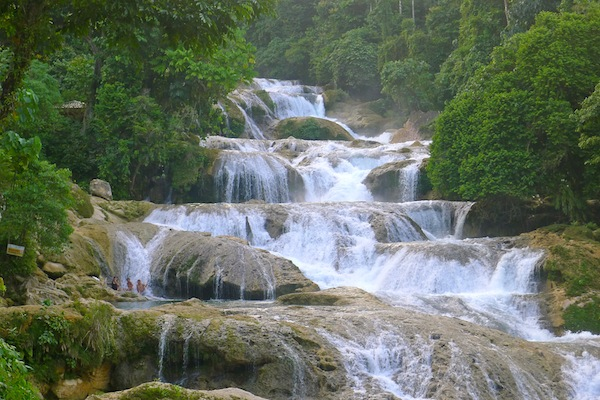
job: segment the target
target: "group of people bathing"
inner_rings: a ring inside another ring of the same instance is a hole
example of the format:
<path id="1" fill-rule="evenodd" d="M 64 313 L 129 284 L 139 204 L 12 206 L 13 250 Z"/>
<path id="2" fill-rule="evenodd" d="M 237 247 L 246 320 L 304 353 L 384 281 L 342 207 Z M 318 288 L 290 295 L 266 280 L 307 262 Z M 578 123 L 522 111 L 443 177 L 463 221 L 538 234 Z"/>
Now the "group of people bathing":
<path id="1" fill-rule="evenodd" d="M 136 287 L 137 291 L 139 294 L 143 294 L 146 288 L 146 284 L 142 283 L 142 282 L 139 278 L 137 281 Z M 117 277 L 115 276 L 114 276 L 111 283 L 111 288 L 115 290 L 119 290 L 120 288 L 120 283 Z M 133 291 L 134 286 L 132 281 L 131 281 L 129 277 L 127 277 L 126 281 L 127 291 Z"/>

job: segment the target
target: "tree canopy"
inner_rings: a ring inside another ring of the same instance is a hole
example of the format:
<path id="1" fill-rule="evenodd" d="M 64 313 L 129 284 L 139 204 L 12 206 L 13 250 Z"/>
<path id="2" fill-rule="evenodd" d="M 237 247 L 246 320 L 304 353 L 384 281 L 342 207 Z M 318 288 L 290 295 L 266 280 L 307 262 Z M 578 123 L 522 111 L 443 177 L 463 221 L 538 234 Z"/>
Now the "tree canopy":
<path id="1" fill-rule="evenodd" d="M 589 135 L 585 124 L 595 124 L 591 112 L 594 102 L 594 89 L 600 78 L 600 9 L 597 4 L 587 8 L 585 13 L 540 13 L 533 28 L 516 35 L 493 51 L 490 63 L 469 80 L 465 87 L 447 106 L 437 122 L 429 167 L 430 179 L 443 196 L 475 200 L 496 195 L 506 195 L 523 198 L 536 195 L 553 199 L 557 207 L 573 218 L 582 218 L 586 193 L 598 193 L 598 179 L 587 181 L 582 179 L 586 170 L 586 164 L 594 164 L 594 157 L 580 150 L 595 147 Z"/>
<path id="2" fill-rule="evenodd" d="M 168 180 L 171 187 L 189 189 L 190 180 L 181 178 L 180 168 L 194 176 L 205 166 L 206 158 L 199 146 L 197 137 L 212 129 L 219 129 L 219 116 L 214 111 L 214 103 L 237 85 L 253 76 L 253 48 L 243 38 L 243 26 L 272 8 L 274 0 L 209 0 L 186 2 L 136 0 L 114 1 L 18 0 L 0 4 L 0 243 L 13 243 L 26 247 L 22 259 L 0 254 L 0 275 L 26 274 L 35 267 L 38 253 L 47 254 L 61 251 L 71 232 L 66 210 L 73 205 L 71 177 L 84 182 L 96 177 L 110 179 L 118 196 L 125 198 L 144 198 L 155 183 Z M 74 100 L 75 106 L 64 107 L 64 102 Z"/>
<path id="3" fill-rule="evenodd" d="M 0 7 L 0 72 L 0 121 L 5 129 L 16 131 L 26 138 L 38 135 L 44 144 L 43 157 L 72 171 L 75 180 L 85 182 L 97 177 L 112 181 L 117 198 L 145 198 L 154 184 L 171 180 L 180 164 L 174 158 L 183 147 L 191 153 L 186 158 L 205 159 L 200 149 L 188 145 L 198 136 L 221 128 L 221 118 L 213 105 L 239 84 L 253 77 L 254 48 L 245 41 L 243 27 L 250 21 L 271 10 L 275 0 L 211 1 L 185 2 L 128 0 L 121 2 L 95 1 L 36 1 L 20 0 Z M 23 82 L 40 100 L 37 119 L 25 125 L 15 114 Z M 73 108 L 63 108 L 64 102 L 78 101 Z M 202 169 L 201 163 L 193 164 Z"/>
<path id="4" fill-rule="evenodd" d="M 61 46 L 67 34 L 81 37 L 93 35 L 103 37 L 110 45 L 124 47 L 133 56 L 143 57 L 148 32 L 159 32 L 155 37 L 159 39 L 163 47 L 183 44 L 199 52 L 209 54 L 221 45 L 225 40 L 239 25 L 251 20 L 272 7 L 274 0 L 210 0 L 187 2 L 128 0 L 115 2 L 103 0 L 81 1 L 51 0 L 20 0 L 12 2 L 3 2 L 0 6 L 0 46 L 10 51 L 8 66 L 1 80 L 0 103 L 0 120 L 6 117 L 14 106 L 14 95 L 19 87 L 32 59 L 37 56 L 48 56 Z"/>

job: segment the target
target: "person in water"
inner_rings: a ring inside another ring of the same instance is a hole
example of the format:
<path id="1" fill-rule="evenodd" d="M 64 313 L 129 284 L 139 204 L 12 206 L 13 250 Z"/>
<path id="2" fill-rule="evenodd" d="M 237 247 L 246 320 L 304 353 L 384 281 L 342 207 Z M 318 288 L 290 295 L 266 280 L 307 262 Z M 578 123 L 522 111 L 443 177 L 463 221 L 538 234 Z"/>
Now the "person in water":
<path id="1" fill-rule="evenodd" d="M 146 286 L 139 278 L 137 281 L 137 290 L 139 294 L 143 294 L 146 288 Z"/>
<path id="2" fill-rule="evenodd" d="M 111 288 L 114 290 L 118 290 L 120 285 L 119 286 L 119 282 L 116 276 L 114 276 L 111 283 Z"/>
<path id="3" fill-rule="evenodd" d="M 133 289 L 133 284 L 130 279 L 129 276 L 126 280 L 127 288 L 128 291 L 132 291 Z"/>

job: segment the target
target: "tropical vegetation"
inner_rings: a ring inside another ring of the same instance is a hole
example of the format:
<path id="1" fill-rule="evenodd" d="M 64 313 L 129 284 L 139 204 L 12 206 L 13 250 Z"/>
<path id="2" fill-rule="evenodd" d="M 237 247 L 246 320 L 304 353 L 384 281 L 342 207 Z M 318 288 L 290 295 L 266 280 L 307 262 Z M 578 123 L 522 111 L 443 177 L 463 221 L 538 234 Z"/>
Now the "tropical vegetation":
<path id="1" fill-rule="evenodd" d="M 6 279 L 33 271 L 39 254 L 58 253 L 66 245 L 71 231 L 66 210 L 75 205 L 71 188 L 72 182 L 85 184 L 97 176 L 110 181 L 116 196 L 122 198 L 143 198 L 153 186 L 165 181 L 182 191 L 189 190 L 206 164 L 208 156 L 198 145 L 198 136 L 211 129 L 219 129 L 219 117 L 213 112 L 216 101 L 243 81 L 253 77 L 251 47 L 245 40 L 241 26 L 272 8 L 272 0 L 188 2 L 174 5 L 167 1 L 138 2 L 20 0 L 0 4 L 0 193 L 0 241 L 2 245 L 13 244 L 22 251 L 21 258 L 1 252 L 0 275 Z"/>
<path id="2" fill-rule="evenodd" d="M 203 177 L 214 155 L 197 144 L 208 133 L 237 136 L 241 127 L 228 125 L 218 103 L 239 84 L 258 76 L 297 80 L 326 87 L 329 101 L 349 98 L 370 103 L 380 114 L 406 116 L 415 111 L 441 111 L 434 127 L 428 173 L 436 197 L 471 200 L 512 199 L 552 203 L 570 223 L 596 219 L 589 206 L 600 197 L 600 8 L 599 0 L 412 0 L 211 0 L 176 2 L 165 0 L 19 0 L 0 3 L 0 246 L 13 244 L 24 250 L 21 258 L 0 252 L 0 296 L 17 277 L 32 273 L 43 256 L 62 251 L 72 231 L 67 210 L 78 207 L 75 193 L 94 177 L 110 181 L 116 199 L 166 199 L 187 201 L 203 190 Z M 106 321 L 106 310 L 98 309 L 105 317 L 87 316 L 80 332 L 44 307 L 31 323 L 34 334 L 12 336 L 24 348 L 48 350 L 22 355 L 0 338 L 0 398 L 32 398 L 38 395 L 27 380 L 28 371 L 22 356 L 42 374 L 45 358 L 70 348 L 63 363 L 93 366 L 88 349 L 74 345 L 90 335 L 102 339 L 114 336 L 96 321 Z M 597 268 L 584 249 L 568 247 L 567 238 L 554 247 L 548 267 L 549 279 L 563 282 L 570 296 L 597 289 Z M 567 312 L 566 320 L 575 329 L 598 330 L 597 295 Z M 111 340 L 97 340 L 106 346 L 92 350 L 94 355 L 110 356 L 114 349 Z M 303 125 L 305 137 L 320 138 L 319 126 Z M 586 225 L 593 242 L 597 242 L 597 225 Z"/>
<path id="3" fill-rule="evenodd" d="M 284 0 L 278 3 L 278 19 L 264 17 L 252 26 L 248 36 L 257 48 L 257 69 L 260 74 L 271 77 L 305 80 L 370 101 L 386 104 L 382 112 L 407 115 L 413 111 L 438 110 L 442 112 L 434 127 L 433 145 L 428 170 L 436 197 L 471 200 L 498 199 L 550 202 L 572 222 L 591 219 L 587 200 L 597 199 L 600 192 L 599 178 L 598 95 L 600 47 L 598 1 L 512 0 L 493 2 L 477 0 L 428 0 L 417 2 L 389 0 L 352 0 L 295 2 Z"/>

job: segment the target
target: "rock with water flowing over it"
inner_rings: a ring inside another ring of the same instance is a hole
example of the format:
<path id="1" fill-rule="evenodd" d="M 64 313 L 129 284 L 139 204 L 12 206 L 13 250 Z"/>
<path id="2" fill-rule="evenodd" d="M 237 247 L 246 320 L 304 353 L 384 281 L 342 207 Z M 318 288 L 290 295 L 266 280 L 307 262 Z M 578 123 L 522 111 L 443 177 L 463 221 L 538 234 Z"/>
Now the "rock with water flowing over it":
<path id="1" fill-rule="evenodd" d="M 160 255 L 152 263 L 153 284 L 162 287 L 167 296 L 176 298 L 225 299 L 265 300 L 296 291 L 311 291 L 318 290 L 318 286 L 303 276 L 299 269 L 290 261 L 263 250 L 250 247 L 245 240 L 227 236 L 213 237 L 209 235 L 196 232 L 170 231 L 162 241 Z"/>
<path id="2" fill-rule="evenodd" d="M 128 276 L 135 283 L 138 279 L 147 285 L 153 295 L 164 295 L 175 298 L 226 299 L 262 300 L 297 291 L 318 290 L 318 286 L 306 278 L 291 261 L 250 246 L 243 240 L 233 237 L 212 237 L 209 233 L 180 231 L 145 223 L 134 223 L 110 224 L 91 221 L 77 228 L 76 234 L 77 242 L 87 245 L 71 246 L 66 257 L 70 263 L 93 266 L 106 277 L 118 276 L 123 287 Z"/>
<path id="3" fill-rule="evenodd" d="M 161 380 L 181 383 L 186 387 L 204 389 L 235 386 L 270 399 L 362 399 L 387 398 L 476 399 L 493 398 L 506 400 L 515 398 L 544 399 L 566 399 L 571 389 L 562 376 L 571 366 L 563 355 L 572 351 L 568 343 L 558 344 L 529 342 L 498 331 L 453 318 L 427 315 L 387 305 L 378 298 L 359 289 L 346 287 L 311 293 L 296 293 L 283 296 L 274 304 L 241 303 L 234 307 L 209 307 L 195 300 L 157 308 L 153 311 L 135 311 L 124 317 L 128 321 L 148 320 L 146 326 L 157 326 L 158 330 L 149 336 L 134 328 L 128 329 L 129 340 L 144 348 L 146 341 L 154 342 L 159 355 L 157 369 Z M 119 382 L 134 366 L 139 356 L 133 355 L 115 371 L 113 384 L 120 388 Z M 600 356 L 598 348 L 590 346 L 586 349 L 596 357 Z"/>
<path id="4" fill-rule="evenodd" d="M 372 170 L 363 181 L 363 182 L 372 194 L 375 201 L 392 202 L 404 201 L 403 197 L 401 181 L 401 171 L 409 165 L 415 164 L 415 160 L 403 160 L 403 161 L 387 163 Z M 412 200 L 416 199 L 408 199 Z"/>
<path id="5" fill-rule="evenodd" d="M 102 379 L 103 389 L 122 390 L 143 385 L 129 392 L 108 394 L 90 399 L 99 400 L 132 398 L 126 393 L 154 393 L 157 398 L 168 398 L 172 386 L 158 385 L 156 390 L 165 390 L 161 397 L 144 383 L 160 380 L 191 389 L 210 390 L 234 387 L 271 400 L 303 399 L 308 400 L 351 400 L 405 398 L 450 399 L 572 399 L 582 381 L 578 374 L 587 372 L 591 380 L 600 356 L 600 347 L 591 343 L 583 348 L 578 343 L 560 342 L 529 342 L 498 331 L 453 318 L 428 315 L 389 305 L 373 295 L 355 288 L 342 287 L 311 293 L 296 293 L 283 296 L 276 302 L 239 302 L 235 304 L 205 303 L 195 299 L 148 309 L 125 311 L 115 309 L 103 302 L 83 302 L 66 306 L 0 308 L 0 334 L 10 336 L 6 327 L 15 327 L 23 338 L 35 337 L 36 331 L 30 320 L 49 315 L 64 326 L 58 346 L 45 348 L 51 356 L 46 362 L 46 369 L 59 371 L 54 393 L 65 399 L 75 392 L 66 390 L 75 386 L 86 389 L 93 383 L 90 379 L 97 363 L 88 360 L 110 363 L 110 383 Z M 90 333 L 77 327 L 91 323 L 86 317 L 91 311 L 103 317 L 94 326 L 94 346 L 82 348 L 73 355 L 88 362 L 64 375 L 64 356 L 59 343 L 70 343 L 75 347 L 87 343 Z M 194 393 L 178 388 L 182 396 Z M 34 342 L 34 351 L 41 351 L 39 343 Z M 577 370 L 586 364 L 590 368 Z"/>

